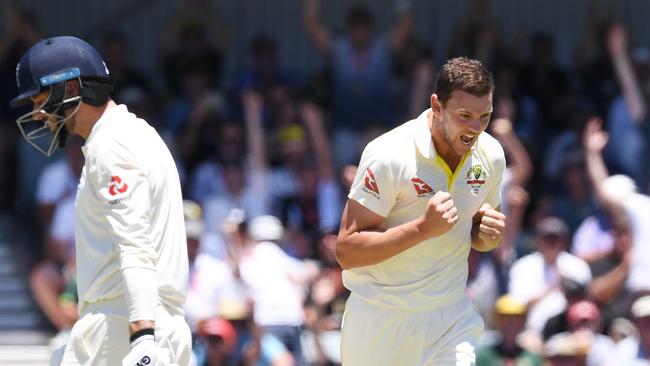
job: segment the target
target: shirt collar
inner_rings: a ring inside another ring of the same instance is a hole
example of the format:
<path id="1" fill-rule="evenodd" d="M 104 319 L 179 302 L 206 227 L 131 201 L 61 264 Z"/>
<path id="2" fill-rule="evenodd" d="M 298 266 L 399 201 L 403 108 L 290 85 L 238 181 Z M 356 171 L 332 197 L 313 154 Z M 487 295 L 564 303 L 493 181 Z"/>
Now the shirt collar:
<path id="1" fill-rule="evenodd" d="M 429 128 L 429 113 L 431 113 L 431 109 L 428 109 L 423 112 L 416 118 L 415 139 L 415 143 L 418 149 L 422 155 L 426 158 L 431 159 L 435 158 L 436 154 L 435 148 L 433 142 L 431 132 Z"/>

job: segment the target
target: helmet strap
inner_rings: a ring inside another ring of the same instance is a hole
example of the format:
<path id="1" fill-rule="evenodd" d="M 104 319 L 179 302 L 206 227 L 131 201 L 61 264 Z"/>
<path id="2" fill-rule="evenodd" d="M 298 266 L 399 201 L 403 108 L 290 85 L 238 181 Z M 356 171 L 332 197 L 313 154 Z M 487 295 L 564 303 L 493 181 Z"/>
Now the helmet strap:
<path id="1" fill-rule="evenodd" d="M 58 141 L 58 145 L 60 148 L 64 148 L 65 146 L 66 141 L 69 134 L 64 125 L 60 130 L 57 136 Z"/>
<path id="2" fill-rule="evenodd" d="M 113 89 L 112 85 L 106 83 L 91 81 L 83 80 L 81 85 L 80 94 L 84 103 L 94 106 L 101 106 L 105 104 L 108 100 Z"/>

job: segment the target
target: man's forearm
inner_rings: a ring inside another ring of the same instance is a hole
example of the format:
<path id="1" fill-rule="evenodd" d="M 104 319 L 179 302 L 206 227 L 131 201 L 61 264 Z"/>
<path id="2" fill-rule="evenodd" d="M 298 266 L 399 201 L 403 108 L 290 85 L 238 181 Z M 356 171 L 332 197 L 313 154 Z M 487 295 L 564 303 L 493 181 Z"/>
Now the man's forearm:
<path id="1" fill-rule="evenodd" d="M 597 197 L 601 203 L 606 203 L 608 199 L 603 191 L 602 187 L 602 183 L 608 178 L 608 172 L 602 156 L 600 153 L 586 151 L 586 164 L 588 175 L 591 181 L 592 185 Z"/>
<path id="2" fill-rule="evenodd" d="M 346 236 L 342 239 L 340 234 L 337 244 L 336 256 L 339 263 L 343 269 L 347 269 L 375 264 L 379 263 L 396 255 L 429 238 L 425 231 L 420 226 L 422 220 L 414 220 L 404 224 L 394 227 L 382 232 L 376 231 L 361 231 L 352 233 Z"/>
<path id="3" fill-rule="evenodd" d="M 635 123 L 640 123 L 646 115 L 646 106 L 631 64 L 626 52 L 621 54 L 612 56 L 612 62 L 618 80 L 622 90 L 628 108 L 632 119 Z"/>
<path id="4" fill-rule="evenodd" d="M 589 295 L 595 300 L 601 304 L 608 304 L 620 293 L 629 272 L 628 266 L 624 264 L 621 264 L 609 272 L 593 280 L 588 290 Z"/>

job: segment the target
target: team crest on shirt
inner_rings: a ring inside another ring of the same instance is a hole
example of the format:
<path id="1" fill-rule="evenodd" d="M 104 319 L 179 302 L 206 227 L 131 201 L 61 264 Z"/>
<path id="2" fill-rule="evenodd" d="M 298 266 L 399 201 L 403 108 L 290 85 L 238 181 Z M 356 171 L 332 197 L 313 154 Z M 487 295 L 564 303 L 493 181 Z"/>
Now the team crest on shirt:
<path id="1" fill-rule="evenodd" d="M 482 165 L 478 164 L 476 165 L 472 165 L 468 170 L 465 179 L 467 184 L 471 187 L 471 191 L 474 195 L 478 195 L 478 193 L 483 185 L 486 181 L 487 175 L 487 171 Z"/>
<path id="2" fill-rule="evenodd" d="M 379 189 L 374 174 L 370 168 L 367 168 L 364 178 L 364 187 L 361 187 L 363 191 L 369 194 L 377 199 L 379 199 Z"/>
<path id="3" fill-rule="evenodd" d="M 412 182 L 417 194 L 417 197 L 425 197 L 432 196 L 434 193 L 433 189 L 421 179 L 416 177 L 411 179 L 411 183 Z"/>

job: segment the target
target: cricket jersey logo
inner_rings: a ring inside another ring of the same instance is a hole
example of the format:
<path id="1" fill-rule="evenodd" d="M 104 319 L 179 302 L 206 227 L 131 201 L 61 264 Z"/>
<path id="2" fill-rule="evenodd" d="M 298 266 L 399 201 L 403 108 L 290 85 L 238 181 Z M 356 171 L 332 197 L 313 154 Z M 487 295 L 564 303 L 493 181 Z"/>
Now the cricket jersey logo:
<path id="1" fill-rule="evenodd" d="M 474 195 L 478 195 L 478 193 L 483 184 L 485 184 L 487 176 L 487 172 L 482 165 L 479 164 L 471 166 L 468 170 L 465 178 L 467 183 L 471 188 L 471 190 Z"/>
<path id="2" fill-rule="evenodd" d="M 111 196 L 115 196 L 119 193 L 123 193 L 127 191 L 128 187 L 128 186 L 124 181 L 124 184 L 119 176 L 112 176 L 108 191 Z"/>
<path id="3" fill-rule="evenodd" d="M 417 197 L 422 197 L 432 195 L 434 192 L 432 188 L 421 179 L 416 177 L 417 178 L 412 178 L 411 180 L 417 193 Z"/>
<path id="4" fill-rule="evenodd" d="M 374 173 L 369 169 L 371 168 L 367 168 L 364 179 L 364 185 L 363 190 L 367 193 L 378 199 L 379 197 L 379 192 L 378 185 L 375 178 Z"/>

